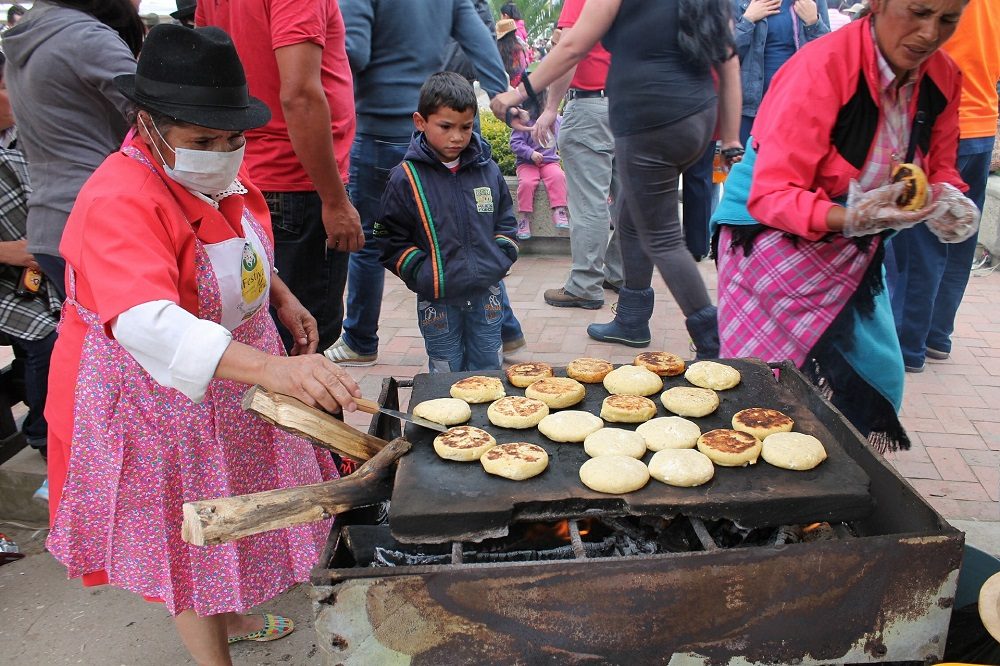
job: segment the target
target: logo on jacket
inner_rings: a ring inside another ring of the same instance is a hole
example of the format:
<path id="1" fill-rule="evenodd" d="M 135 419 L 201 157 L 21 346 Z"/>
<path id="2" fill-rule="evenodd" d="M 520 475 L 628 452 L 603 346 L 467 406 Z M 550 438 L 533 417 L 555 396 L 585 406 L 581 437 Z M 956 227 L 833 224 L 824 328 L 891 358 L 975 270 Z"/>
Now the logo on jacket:
<path id="1" fill-rule="evenodd" d="M 494 209 L 493 194 L 491 188 L 487 187 L 478 187 L 473 190 L 477 206 L 477 211 L 480 213 L 493 213 Z"/>

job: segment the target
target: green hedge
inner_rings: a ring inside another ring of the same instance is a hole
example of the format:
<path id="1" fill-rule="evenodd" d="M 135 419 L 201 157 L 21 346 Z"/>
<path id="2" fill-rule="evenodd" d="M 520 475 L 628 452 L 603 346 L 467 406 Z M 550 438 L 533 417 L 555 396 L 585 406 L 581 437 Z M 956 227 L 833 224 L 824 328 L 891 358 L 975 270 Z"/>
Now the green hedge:
<path id="1" fill-rule="evenodd" d="M 511 129 L 504 123 L 498 119 L 490 111 L 481 111 L 479 115 L 482 137 L 491 145 L 493 158 L 499 165 L 502 173 L 506 176 L 516 176 L 515 158 L 510 148 L 510 142 Z"/>

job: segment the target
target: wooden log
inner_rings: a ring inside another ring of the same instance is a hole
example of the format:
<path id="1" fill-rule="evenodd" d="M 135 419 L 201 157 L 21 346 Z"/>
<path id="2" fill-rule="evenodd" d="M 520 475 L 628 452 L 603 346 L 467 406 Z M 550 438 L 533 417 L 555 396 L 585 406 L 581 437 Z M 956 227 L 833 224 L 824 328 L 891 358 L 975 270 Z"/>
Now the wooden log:
<path id="1" fill-rule="evenodd" d="M 386 445 L 385 440 L 361 432 L 323 411 L 306 405 L 297 399 L 286 395 L 271 392 L 260 385 L 251 387 L 245 394 L 241 404 L 244 410 L 253 412 L 266 421 L 285 431 L 303 437 L 320 446 L 341 455 L 360 461 L 368 461 Z"/>
<path id="2" fill-rule="evenodd" d="M 379 502 L 390 497 L 396 460 L 410 449 L 411 444 L 402 437 L 391 441 L 377 454 L 348 477 L 327 482 L 233 497 L 184 503 L 181 536 L 184 541 L 196 546 L 217 545 L 262 532 L 328 519 L 337 513 Z"/>

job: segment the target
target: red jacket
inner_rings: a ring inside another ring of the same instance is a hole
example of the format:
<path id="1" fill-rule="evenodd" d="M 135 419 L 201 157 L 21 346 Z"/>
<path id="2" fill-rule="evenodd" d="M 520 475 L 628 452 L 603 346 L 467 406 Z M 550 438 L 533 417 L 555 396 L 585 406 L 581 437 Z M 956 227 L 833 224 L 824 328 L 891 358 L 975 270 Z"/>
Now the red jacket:
<path id="1" fill-rule="evenodd" d="M 825 219 L 834 199 L 846 195 L 851 180 L 857 179 L 870 155 L 878 125 L 880 97 L 877 56 L 871 34 L 870 19 L 866 17 L 804 46 L 775 76 L 758 112 L 753 139 L 758 154 L 748 202 L 749 213 L 761 223 L 816 241 L 829 232 Z M 925 131 L 917 149 L 930 182 L 949 182 L 963 191 L 967 189 L 956 168 L 961 81 L 959 69 L 945 52 L 937 51 L 919 67 L 910 116 L 911 122 L 919 109 L 924 111 L 930 133 Z"/>

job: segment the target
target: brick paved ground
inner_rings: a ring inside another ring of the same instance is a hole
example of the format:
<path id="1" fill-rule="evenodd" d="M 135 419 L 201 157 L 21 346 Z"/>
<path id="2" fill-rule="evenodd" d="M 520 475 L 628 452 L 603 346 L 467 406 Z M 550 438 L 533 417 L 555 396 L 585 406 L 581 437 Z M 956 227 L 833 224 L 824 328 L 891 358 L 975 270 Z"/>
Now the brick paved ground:
<path id="1" fill-rule="evenodd" d="M 948 519 L 1000 521 L 1000 272 L 973 276 L 959 314 L 953 357 L 945 362 L 929 361 L 924 374 L 908 374 L 902 419 L 914 443 L 911 451 L 888 455 L 888 459 L 939 512 Z M 606 291 L 606 307 L 596 311 L 546 306 L 542 296 L 545 289 L 563 285 L 570 258 L 559 256 L 527 256 L 520 259 L 507 283 L 513 306 L 523 326 L 528 346 L 511 358 L 515 360 L 539 360 L 561 365 L 581 355 L 606 358 L 615 363 L 631 362 L 635 352 L 624 346 L 600 343 L 587 338 L 585 330 L 589 322 L 610 320 L 615 294 Z M 426 370 L 426 358 L 415 318 L 415 299 L 397 278 L 387 274 L 381 325 L 379 363 L 372 367 L 350 369 L 367 396 L 376 399 L 384 376 L 410 377 Z M 686 355 L 689 343 L 680 312 L 663 283 L 657 277 L 652 349 L 663 349 Z M 705 261 L 700 267 L 714 298 L 715 269 Z M 368 415 L 348 415 L 348 423 L 367 428 Z"/>

